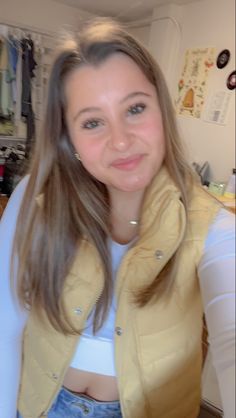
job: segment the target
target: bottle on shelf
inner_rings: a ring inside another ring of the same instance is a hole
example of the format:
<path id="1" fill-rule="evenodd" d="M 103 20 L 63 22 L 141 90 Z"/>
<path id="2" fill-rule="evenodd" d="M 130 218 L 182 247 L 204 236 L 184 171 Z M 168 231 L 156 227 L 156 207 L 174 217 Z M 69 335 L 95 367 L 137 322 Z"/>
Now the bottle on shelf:
<path id="1" fill-rule="evenodd" d="M 233 199 L 236 195 L 236 169 L 234 168 L 226 186 L 226 187 L 224 195 L 225 197 Z"/>

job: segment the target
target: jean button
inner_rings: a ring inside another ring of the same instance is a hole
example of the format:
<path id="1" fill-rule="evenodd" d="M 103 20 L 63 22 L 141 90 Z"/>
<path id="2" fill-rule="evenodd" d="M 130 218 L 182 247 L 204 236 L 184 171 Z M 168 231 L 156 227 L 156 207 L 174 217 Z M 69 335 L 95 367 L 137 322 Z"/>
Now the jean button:
<path id="1" fill-rule="evenodd" d="M 87 406 L 82 403 L 77 403 L 77 405 L 80 409 L 81 407 L 81 409 L 85 415 L 89 414 L 90 410 Z"/>

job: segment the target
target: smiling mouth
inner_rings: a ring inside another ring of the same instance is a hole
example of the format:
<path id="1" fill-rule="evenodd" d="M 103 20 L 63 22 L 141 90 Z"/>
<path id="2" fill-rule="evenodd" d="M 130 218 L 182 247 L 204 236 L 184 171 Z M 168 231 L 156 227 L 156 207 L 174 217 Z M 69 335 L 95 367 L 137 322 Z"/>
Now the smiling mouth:
<path id="1" fill-rule="evenodd" d="M 138 154 L 140 155 L 135 155 L 127 158 L 123 158 L 115 160 L 111 165 L 111 166 L 120 170 L 130 171 L 131 170 L 135 169 L 139 164 L 143 158 L 143 155 Z"/>

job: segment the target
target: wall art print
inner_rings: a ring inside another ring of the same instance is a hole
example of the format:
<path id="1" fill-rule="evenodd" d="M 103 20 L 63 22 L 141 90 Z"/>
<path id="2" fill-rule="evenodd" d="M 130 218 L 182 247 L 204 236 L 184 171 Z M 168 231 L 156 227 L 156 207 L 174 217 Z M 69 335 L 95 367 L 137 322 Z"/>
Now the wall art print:
<path id="1" fill-rule="evenodd" d="M 183 68 L 178 83 L 178 93 L 175 102 L 177 114 L 189 116 L 196 118 L 200 118 L 206 98 L 206 90 L 208 77 L 211 70 L 215 64 L 215 48 L 211 47 L 204 48 L 195 48 L 186 50 Z"/>

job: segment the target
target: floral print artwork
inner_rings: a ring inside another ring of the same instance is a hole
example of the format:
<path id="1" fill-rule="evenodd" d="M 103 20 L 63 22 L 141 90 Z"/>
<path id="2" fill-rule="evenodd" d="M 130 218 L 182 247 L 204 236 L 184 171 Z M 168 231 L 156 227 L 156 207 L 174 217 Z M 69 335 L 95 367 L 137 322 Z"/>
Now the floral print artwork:
<path id="1" fill-rule="evenodd" d="M 191 116 L 197 118 L 201 118 L 202 109 L 205 102 L 207 81 L 210 70 L 215 66 L 215 48 L 202 48 L 188 49 L 185 54 L 184 65 L 178 83 L 178 93 L 175 102 L 177 114 Z"/>

